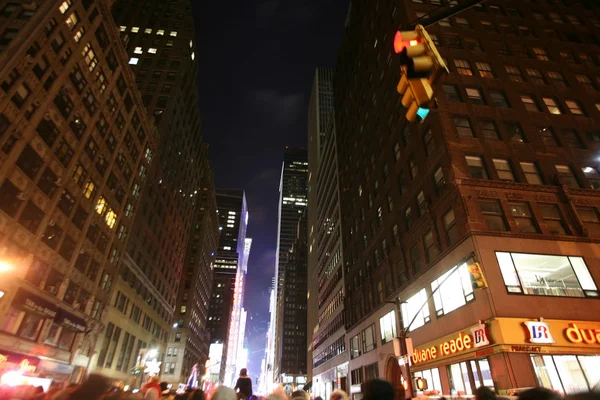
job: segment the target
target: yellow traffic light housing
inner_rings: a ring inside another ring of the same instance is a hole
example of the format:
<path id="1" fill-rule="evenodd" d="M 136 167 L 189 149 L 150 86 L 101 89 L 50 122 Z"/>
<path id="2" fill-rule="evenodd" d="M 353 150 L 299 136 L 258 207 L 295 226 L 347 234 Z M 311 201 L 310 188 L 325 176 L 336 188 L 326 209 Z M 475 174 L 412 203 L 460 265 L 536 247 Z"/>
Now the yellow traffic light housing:
<path id="1" fill-rule="evenodd" d="M 434 97 L 434 88 L 448 73 L 448 69 L 429 35 L 422 25 L 418 25 L 414 31 L 398 31 L 394 39 L 394 51 L 400 55 L 401 70 L 403 74 L 397 88 L 398 92 L 403 95 L 402 102 L 403 106 L 407 108 L 406 117 L 411 123 L 420 120 L 424 120 L 430 110 L 437 107 L 437 103 Z"/>
<path id="2" fill-rule="evenodd" d="M 421 377 L 419 377 L 415 379 L 415 386 L 419 391 L 423 391 L 428 389 L 428 384 L 427 380 Z"/>
<path id="3" fill-rule="evenodd" d="M 479 263 L 477 262 L 468 265 L 468 270 L 472 284 L 473 289 L 479 289 L 487 287 L 487 284 L 484 277 Z"/>

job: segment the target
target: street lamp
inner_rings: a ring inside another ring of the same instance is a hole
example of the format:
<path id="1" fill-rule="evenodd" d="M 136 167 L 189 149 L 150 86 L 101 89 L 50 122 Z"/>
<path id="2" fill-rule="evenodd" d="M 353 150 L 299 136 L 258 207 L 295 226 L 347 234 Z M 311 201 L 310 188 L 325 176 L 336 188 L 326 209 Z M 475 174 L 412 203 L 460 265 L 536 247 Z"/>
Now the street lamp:
<path id="1" fill-rule="evenodd" d="M 14 266 L 8 262 L 6 261 L 0 260 L 0 274 L 10 272 L 14 270 Z"/>

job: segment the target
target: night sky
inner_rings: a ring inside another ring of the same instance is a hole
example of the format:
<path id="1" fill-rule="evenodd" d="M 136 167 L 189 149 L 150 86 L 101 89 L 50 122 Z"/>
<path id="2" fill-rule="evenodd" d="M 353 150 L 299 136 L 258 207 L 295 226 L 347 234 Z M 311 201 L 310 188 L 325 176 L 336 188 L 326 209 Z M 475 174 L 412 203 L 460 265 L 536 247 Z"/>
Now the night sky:
<path id="1" fill-rule="evenodd" d="M 245 188 L 250 216 L 248 234 L 253 240 L 249 263 L 245 300 L 245 307 L 249 314 L 246 332 L 249 345 L 249 373 L 255 379 L 259 374 L 266 343 L 265 336 L 268 323 L 269 285 L 274 274 L 277 222 L 278 184 L 285 145 L 307 147 L 307 109 L 315 67 L 334 67 L 349 0 L 266 0 L 203 1 L 193 0 L 192 4 L 197 41 L 198 79 L 204 140 L 209 143 L 216 187 Z"/>

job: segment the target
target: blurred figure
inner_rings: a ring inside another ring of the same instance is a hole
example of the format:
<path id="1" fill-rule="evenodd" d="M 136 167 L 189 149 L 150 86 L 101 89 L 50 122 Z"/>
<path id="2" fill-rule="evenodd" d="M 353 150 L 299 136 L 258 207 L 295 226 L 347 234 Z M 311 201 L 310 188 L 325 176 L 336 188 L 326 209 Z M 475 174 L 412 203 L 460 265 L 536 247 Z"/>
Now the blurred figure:
<path id="1" fill-rule="evenodd" d="M 363 400 L 395 400 L 395 394 L 393 386 L 388 382 L 384 380 L 378 379 L 374 379 L 361 384 L 361 391 L 363 394 Z"/>
<path id="2" fill-rule="evenodd" d="M 518 395 L 518 400 L 562 400 L 562 397 L 557 393 L 551 390 L 542 387 L 538 387 L 527 390 L 523 392 Z"/>
<path id="3" fill-rule="evenodd" d="M 321 396 L 318 396 L 313 399 L 315 400 L 323 400 Z"/>
<path id="4" fill-rule="evenodd" d="M 266 399 L 267 400 L 288 400 L 288 398 L 283 387 L 284 386 L 278 385 L 274 390 Z"/>
<path id="5" fill-rule="evenodd" d="M 192 370 L 186 384 L 187 388 L 189 388 L 194 389 L 198 387 L 199 376 L 198 369 L 198 365 L 197 363 L 193 365 Z"/>
<path id="6" fill-rule="evenodd" d="M 475 397 L 476 400 L 496 400 L 497 397 L 495 392 L 491 389 L 488 387 L 482 386 L 477 389 L 476 389 L 474 393 Z"/>
<path id="7" fill-rule="evenodd" d="M 303 390 L 297 390 L 292 393 L 291 398 L 293 400 L 310 400 L 308 394 Z"/>
<path id="8" fill-rule="evenodd" d="M 36 387 L 35 387 L 32 394 L 29 398 L 29 400 L 43 400 L 45 397 L 44 389 L 42 386 L 38 386 Z"/>
<path id="9" fill-rule="evenodd" d="M 252 389 L 252 382 L 251 378 L 247 374 L 247 368 L 242 368 L 238 379 L 234 388 L 234 390 L 238 390 L 238 398 L 243 398 L 248 399 L 253 394 Z"/>
<path id="10" fill-rule="evenodd" d="M 68 400 L 96 400 L 100 399 L 102 395 L 106 393 L 110 387 L 109 382 L 107 378 L 101 375 L 97 374 L 90 374 L 87 379 L 82 385 L 77 388 L 69 395 Z"/>
<path id="11" fill-rule="evenodd" d="M 329 399 L 332 400 L 349 400 L 349 398 L 346 392 L 340 389 L 335 389 L 331 394 Z"/>
<path id="12" fill-rule="evenodd" d="M 228 387 L 224 386 L 220 386 L 215 389 L 215 390 L 212 395 L 211 400 L 236 400 L 237 398 L 236 392 L 232 389 Z"/>
<path id="13" fill-rule="evenodd" d="M 153 376 L 149 378 L 148 383 L 140 390 L 143 394 L 143 400 L 159 400 L 162 394 L 162 391 L 159 382 L 160 378 L 157 376 Z"/>
<path id="14" fill-rule="evenodd" d="M 579 393 L 572 395 L 565 396 L 565 400 L 600 400 L 600 392 L 596 391 L 591 391 L 593 392 L 587 392 Z M 599 387 L 594 390 L 600 390 L 600 387 Z"/>
<path id="15" fill-rule="evenodd" d="M 196 389 L 190 393 L 186 399 L 189 400 L 205 400 L 206 398 L 204 391 L 200 389 Z"/>
<path id="16" fill-rule="evenodd" d="M 169 398 L 170 394 L 170 385 L 166 382 L 161 382 L 159 386 L 160 386 L 161 394 L 161 398 L 165 399 Z"/>
<path id="17" fill-rule="evenodd" d="M 49 395 L 49 396 L 48 400 L 68 400 L 70 395 L 80 386 L 74 383 L 71 383 L 66 387 L 53 394 Z"/>

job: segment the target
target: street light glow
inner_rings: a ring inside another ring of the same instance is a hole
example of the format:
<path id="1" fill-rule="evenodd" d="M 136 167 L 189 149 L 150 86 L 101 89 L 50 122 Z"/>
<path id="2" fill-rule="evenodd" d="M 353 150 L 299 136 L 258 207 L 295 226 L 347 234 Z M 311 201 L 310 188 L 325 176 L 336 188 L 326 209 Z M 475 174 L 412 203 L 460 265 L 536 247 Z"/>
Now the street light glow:
<path id="1" fill-rule="evenodd" d="M 150 358 L 151 359 L 156 357 L 157 355 L 157 351 L 156 349 L 152 349 L 148 351 L 147 358 Z"/>
<path id="2" fill-rule="evenodd" d="M 0 261 L 0 273 L 4 273 L 12 271 L 14 268 L 11 264 L 5 261 Z"/>

